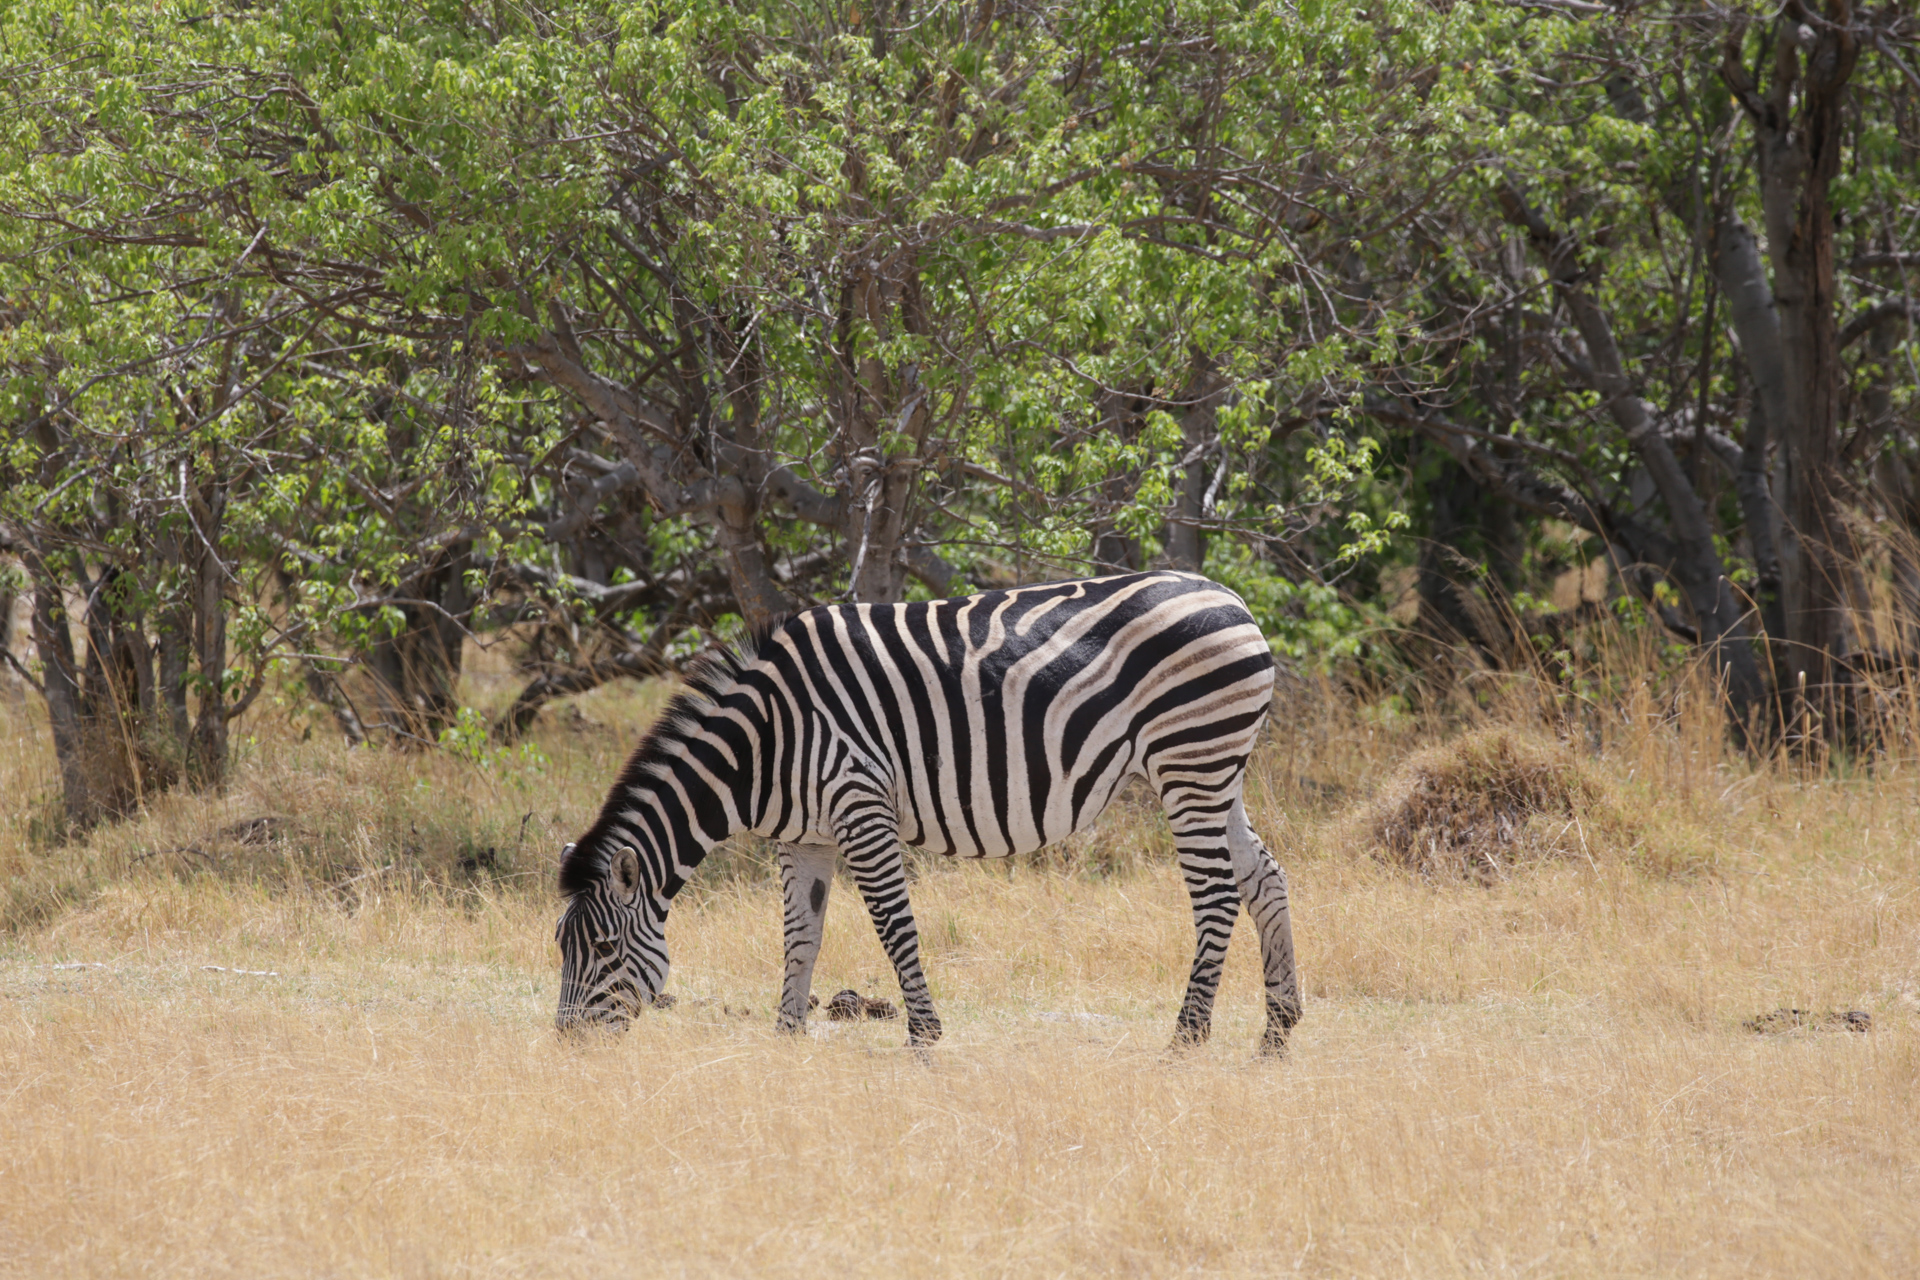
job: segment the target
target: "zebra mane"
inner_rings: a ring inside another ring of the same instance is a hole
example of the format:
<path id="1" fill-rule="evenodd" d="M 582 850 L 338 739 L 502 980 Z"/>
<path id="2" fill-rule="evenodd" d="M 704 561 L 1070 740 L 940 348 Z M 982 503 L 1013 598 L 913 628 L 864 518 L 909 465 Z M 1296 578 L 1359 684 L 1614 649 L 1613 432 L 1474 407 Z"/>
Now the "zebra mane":
<path id="1" fill-rule="evenodd" d="M 597 885 L 606 875 L 612 851 L 607 838 L 622 799 L 629 790 L 656 776 L 675 757 L 675 747 L 697 732 L 704 718 L 735 685 L 746 663 L 745 653 L 758 652 L 769 631 L 758 631 L 750 638 L 751 649 L 733 642 L 714 647 L 687 664 L 681 675 L 686 688 L 670 701 L 622 767 L 593 826 L 562 854 L 559 870 L 559 892 L 570 897 Z"/>

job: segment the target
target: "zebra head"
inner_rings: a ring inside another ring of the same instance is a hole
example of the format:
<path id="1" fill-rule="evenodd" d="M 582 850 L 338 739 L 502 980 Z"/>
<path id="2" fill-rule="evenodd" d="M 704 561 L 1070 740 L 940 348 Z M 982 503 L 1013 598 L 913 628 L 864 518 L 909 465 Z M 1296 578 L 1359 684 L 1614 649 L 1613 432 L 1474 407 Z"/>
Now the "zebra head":
<path id="1" fill-rule="evenodd" d="M 596 857 L 570 843 L 562 853 L 561 885 L 570 896 L 555 933 L 562 959 L 561 986 L 556 1028 L 564 1033 L 595 1025 L 622 1032 L 638 1009 L 654 1002 L 666 980 L 668 967 L 664 936 L 667 902 L 644 883 L 639 855 L 630 845 L 620 845 Z"/>

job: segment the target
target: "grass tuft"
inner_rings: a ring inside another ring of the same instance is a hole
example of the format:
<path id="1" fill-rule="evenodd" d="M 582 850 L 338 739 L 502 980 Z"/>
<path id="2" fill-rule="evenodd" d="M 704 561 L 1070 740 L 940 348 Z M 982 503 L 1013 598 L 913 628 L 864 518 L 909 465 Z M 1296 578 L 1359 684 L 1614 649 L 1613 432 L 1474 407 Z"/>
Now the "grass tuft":
<path id="1" fill-rule="evenodd" d="M 1611 784 L 1562 742 L 1506 727 L 1488 727 L 1415 753 L 1345 821 L 1348 842 L 1387 862 L 1433 878 L 1462 878 L 1487 885 L 1504 879 L 1519 865 L 1554 859 L 1589 860 L 1626 855 L 1643 843 L 1643 826 L 1627 815 Z"/>

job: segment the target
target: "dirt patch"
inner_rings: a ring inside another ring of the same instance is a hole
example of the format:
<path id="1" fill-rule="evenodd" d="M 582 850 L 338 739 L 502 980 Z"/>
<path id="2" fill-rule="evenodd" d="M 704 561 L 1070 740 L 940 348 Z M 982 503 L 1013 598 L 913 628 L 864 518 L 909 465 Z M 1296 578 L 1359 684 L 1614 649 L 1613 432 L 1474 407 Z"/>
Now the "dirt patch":
<path id="1" fill-rule="evenodd" d="M 1501 880 L 1515 865 L 1552 858 L 1597 860 L 1633 850 L 1639 835 L 1604 781 L 1564 744 L 1502 728 L 1480 730 L 1412 756 L 1344 824 L 1347 844 L 1361 846 L 1383 860 L 1433 878 L 1463 878 L 1483 883 Z"/>

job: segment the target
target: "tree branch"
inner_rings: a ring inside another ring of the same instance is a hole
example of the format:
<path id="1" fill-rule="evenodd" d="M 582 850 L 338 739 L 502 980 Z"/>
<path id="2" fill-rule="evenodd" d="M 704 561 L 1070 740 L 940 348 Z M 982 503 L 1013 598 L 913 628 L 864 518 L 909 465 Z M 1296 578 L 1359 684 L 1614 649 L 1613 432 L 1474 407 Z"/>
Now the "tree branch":
<path id="1" fill-rule="evenodd" d="M 1840 329 L 1837 340 L 1838 349 L 1843 351 L 1877 327 L 1892 320 L 1911 316 L 1920 310 L 1914 299 L 1900 298 L 1885 300 L 1867 308 L 1857 314 Z"/>
<path id="2" fill-rule="evenodd" d="M 1899 268 L 1920 266 L 1920 253 L 1900 252 L 1886 252 L 1857 255 L 1847 263 L 1847 269 L 1854 271 L 1882 268 Z"/>
<path id="3" fill-rule="evenodd" d="M 622 461 L 593 482 L 564 516 L 544 526 L 545 536 L 551 541 L 563 541 L 570 538 L 588 523 L 601 502 L 612 495 L 638 483 L 641 475 L 630 461 Z"/>
<path id="4" fill-rule="evenodd" d="M 40 681 L 36 679 L 14 653 L 6 646 L 0 644 L 0 655 L 21 677 L 27 684 L 44 697 L 45 693 L 45 687 Z"/>

